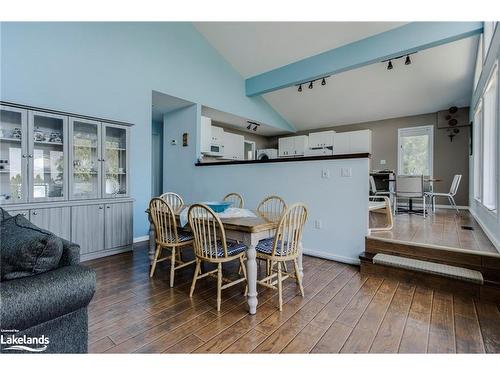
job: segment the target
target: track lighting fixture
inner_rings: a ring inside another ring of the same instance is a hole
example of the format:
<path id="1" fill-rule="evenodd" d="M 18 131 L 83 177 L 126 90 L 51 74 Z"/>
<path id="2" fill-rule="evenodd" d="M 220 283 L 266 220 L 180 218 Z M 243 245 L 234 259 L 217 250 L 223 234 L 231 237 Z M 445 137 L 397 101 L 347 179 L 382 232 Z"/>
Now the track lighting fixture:
<path id="1" fill-rule="evenodd" d="M 405 60 L 404 64 L 406 65 L 410 65 L 412 62 L 410 57 L 413 53 L 414 54 L 418 52 L 414 52 L 406 55 L 403 55 L 391 58 L 392 59 L 383 60 L 382 63 L 386 63 L 387 61 L 387 70 L 392 70 L 394 66 L 393 65 L 392 60 L 398 60 L 404 58 L 405 58 Z"/>
<path id="2" fill-rule="evenodd" d="M 247 128 L 248 130 L 252 130 L 252 125 L 253 127 L 253 131 L 257 131 L 257 130 L 260 125 L 260 124 L 253 121 L 247 120 L 248 125 Z"/>
<path id="3" fill-rule="evenodd" d="M 303 83 L 305 86 L 306 84 L 309 89 L 313 89 L 314 87 L 314 83 L 316 82 L 320 82 L 321 84 L 321 86 L 325 86 L 327 82 L 326 83 L 326 78 L 331 77 L 329 76 L 323 76 L 325 77 L 320 77 L 320 78 L 309 81 L 303 82 L 296 85 L 297 87 L 298 85 L 298 92 L 303 92 L 302 87 Z"/>
<path id="4" fill-rule="evenodd" d="M 258 125 L 255 125 L 254 129 L 253 127 L 253 131 L 257 131 L 258 127 Z"/>
<path id="5" fill-rule="evenodd" d="M 252 129 L 251 128 L 251 123 L 249 123 L 249 125 L 247 127 L 248 130 Z"/>

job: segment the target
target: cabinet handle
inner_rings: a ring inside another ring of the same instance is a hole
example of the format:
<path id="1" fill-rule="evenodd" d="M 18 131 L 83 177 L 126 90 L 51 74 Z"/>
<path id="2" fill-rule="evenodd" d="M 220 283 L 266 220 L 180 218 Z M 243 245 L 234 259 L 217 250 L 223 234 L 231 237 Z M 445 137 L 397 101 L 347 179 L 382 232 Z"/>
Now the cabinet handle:
<path id="1" fill-rule="evenodd" d="M 108 205 L 108 206 L 105 207 L 108 209 L 112 208 Z"/>
<path id="2" fill-rule="evenodd" d="M 29 153 L 28 158 L 33 158 L 33 156 L 34 155 L 30 154 Z"/>
<path id="3" fill-rule="evenodd" d="M 31 213 L 36 216 L 38 214 L 36 213 L 38 212 L 34 211 Z"/>
<path id="4" fill-rule="evenodd" d="M 27 154 L 22 154 L 22 158 L 27 158 Z"/>
<path id="5" fill-rule="evenodd" d="M 101 209 L 105 208 L 103 206 L 99 206 L 99 209 L 103 210 Z"/>

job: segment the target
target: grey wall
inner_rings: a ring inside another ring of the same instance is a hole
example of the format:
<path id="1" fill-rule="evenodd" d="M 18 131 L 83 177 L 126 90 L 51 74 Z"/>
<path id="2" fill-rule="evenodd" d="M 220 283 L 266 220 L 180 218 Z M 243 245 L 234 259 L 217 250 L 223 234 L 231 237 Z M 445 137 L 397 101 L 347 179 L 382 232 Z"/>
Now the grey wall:
<path id="1" fill-rule="evenodd" d="M 449 190 L 454 174 L 459 174 L 463 175 L 456 199 L 457 205 L 468 206 L 469 196 L 469 127 L 460 127 L 460 133 L 450 142 L 446 129 L 437 129 L 437 113 L 426 114 L 390 119 L 356 124 L 317 129 L 300 133 L 305 134 L 316 131 L 325 130 L 333 130 L 341 132 L 368 129 L 372 129 L 372 156 L 370 170 L 391 169 L 397 171 L 397 159 L 398 129 L 402 128 L 429 125 L 434 125 L 434 158 L 433 173 L 435 177 L 442 179 L 443 181 L 435 184 L 435 191 L 444 192 Z M 438 204 L 448 204 L 447 200 L 438 200 Z M 380 160 L 386 160 L 386 165 L 381 165 Z"/>

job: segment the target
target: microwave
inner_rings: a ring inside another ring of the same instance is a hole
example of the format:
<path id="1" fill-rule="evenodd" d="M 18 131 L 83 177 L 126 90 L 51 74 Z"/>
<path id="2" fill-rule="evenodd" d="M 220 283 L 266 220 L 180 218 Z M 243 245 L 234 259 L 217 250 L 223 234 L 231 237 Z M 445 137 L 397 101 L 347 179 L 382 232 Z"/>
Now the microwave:
<path id="1" fill-rule="evenodd" d="M 210 147 L 210 151 L 204 153 L 205 155 L 215 157 L 222 157 L 224 152 L 224 146 L 219 144 L 211 144 Z"/>

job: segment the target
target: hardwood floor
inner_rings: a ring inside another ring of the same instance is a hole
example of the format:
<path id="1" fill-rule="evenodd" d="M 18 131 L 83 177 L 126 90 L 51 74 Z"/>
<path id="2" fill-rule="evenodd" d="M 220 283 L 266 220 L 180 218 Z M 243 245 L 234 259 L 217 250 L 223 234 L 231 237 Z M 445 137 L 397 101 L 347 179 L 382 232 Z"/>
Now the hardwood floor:
<path id="1" fill-rule="evenodd" d="M 479 251 L 498 254 L 498 252 L 481 228 L 477 222 L 467 210 L 461 210 L 458 216 L 454 210 L 446 209 L 437 209 L 435 214 L 429 216 L 424 219 L 421 215 L 401 213 L 394 216 L 394 226 L 391 231 L 379 232 L 374 232 L 370 236 L 383 239 L 391 239 L 412 242 L 452 247 L 462 249 Z M 370 213 L 370 227 L 374 227 L 384 225 L 384 215 L 377 213 Z M 462 226 L 471 226 L 473 230 L 462 229 Z"/>
<path id="2" fill-rule="evenodd" d="M 199 280 L 193 299 L 188 297 L 193 269 L 188 268 L 176 273 L 175 288 L 168 287 L 168 265 L 160 263 L 154 277 L 148 278 L 149 265 L 146 246 L 142 245 L 132 252 L 85 262 L 97 272 L 97 290 L 89 308 L 89 352 L 94 353 L 281 353 L 449 353 L 500 353 L 500 311 L 498 306 L 376 276 L 361 275 L 356 267 L 311 257 L 304 257 L 304 279 L 305 297 L 301 297 L 293 280 L 286 280 L 283 294 L 284 304 L 282 313 L 277 310 L 277 295 L 271 289 L 259 288 L 259 304 L 256 315 L 248 315 L 242 284 L 224 290 L 221 313 L 216 312 L 216 281 L 211 279 Z"/>

